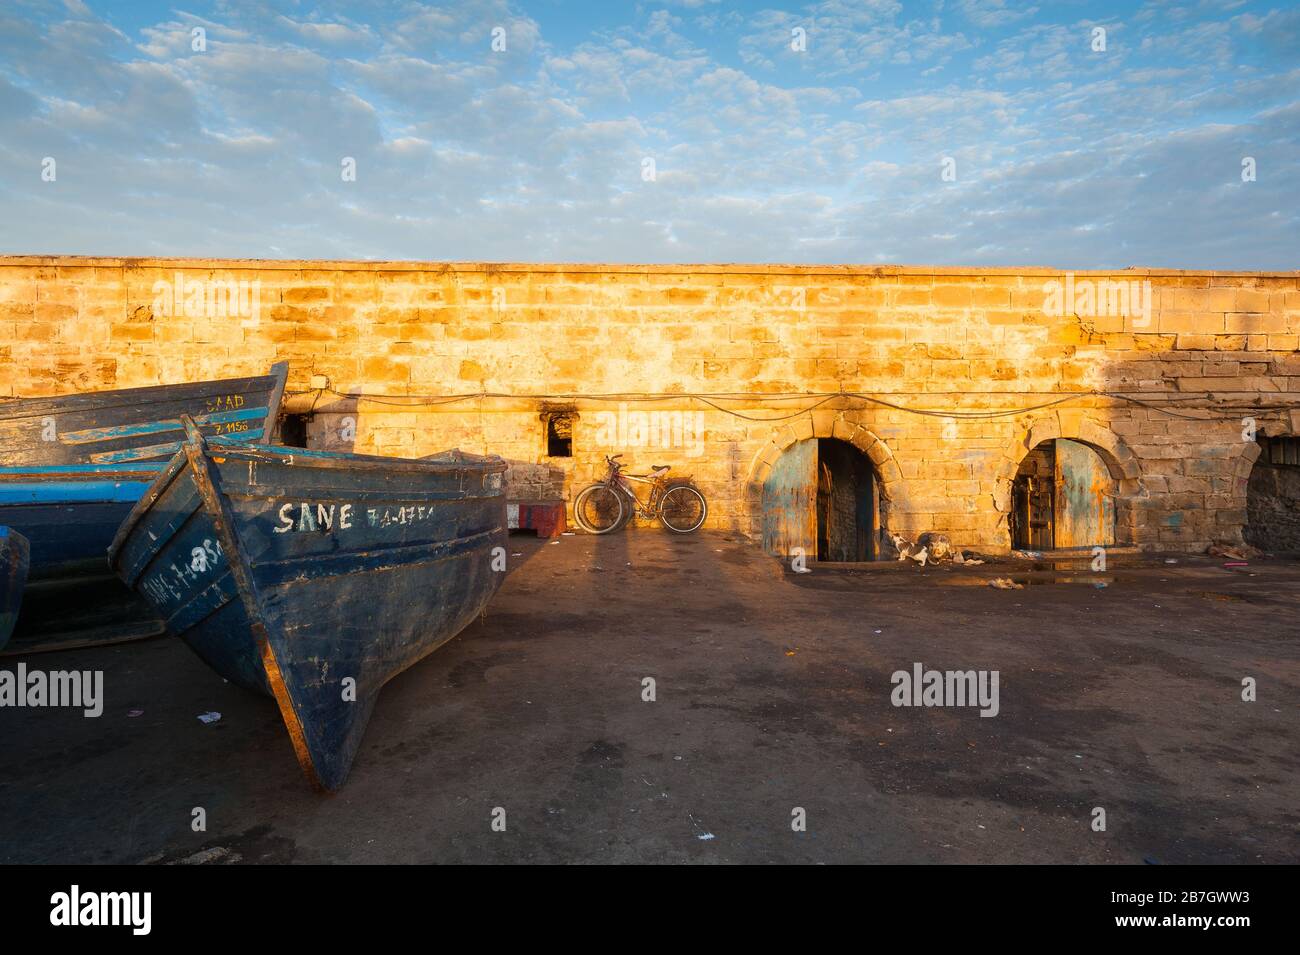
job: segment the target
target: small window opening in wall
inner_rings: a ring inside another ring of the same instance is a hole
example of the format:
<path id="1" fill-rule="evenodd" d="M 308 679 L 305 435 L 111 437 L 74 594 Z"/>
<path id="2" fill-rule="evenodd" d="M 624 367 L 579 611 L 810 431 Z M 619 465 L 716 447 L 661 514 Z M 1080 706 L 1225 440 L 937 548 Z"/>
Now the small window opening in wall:
<path id="1" fill-rule="evenodd" d="M 286 414 L 280 418 L 280 444 L 289 447 L 307 448 L 307 425 L 309 414 Z"/>
<path id="2" fill-rule="evenodd" d="M 1273 466 L 1300 466 L 1300 437 L 1288 436 L 1269 437 L 1261 435 L 1259 439 L 1263 452 L 1260 456 Z"/>
<path id="3" fill-rule="evenodd" d="M 543 418 L 545 426 L 546 454 L 551 457 L 572 457 L 572 435 L 573 415 L 566 413 L 547 413 Z"/>

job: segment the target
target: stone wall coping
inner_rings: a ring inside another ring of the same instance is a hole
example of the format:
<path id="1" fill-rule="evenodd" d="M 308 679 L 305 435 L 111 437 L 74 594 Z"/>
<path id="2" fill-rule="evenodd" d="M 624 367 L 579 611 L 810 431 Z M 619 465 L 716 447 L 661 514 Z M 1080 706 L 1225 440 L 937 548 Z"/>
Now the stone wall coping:
<path id="1" fill-rule="evenodd" d="M 913 275 L 952 276 L 1059 276 L 1070 270 L 1077 276 L 1218 277 L 1257 277 L 1300 278 L 1300 271 L 1225 271 L 1130 267 L 1122 269 L 1064 269 L 1042 266 L 1002 266 L 980 267 L 955 266 L 822 264 L 814 265 L 735 263 L 652 264 L 588 263 L 452 262 L 448 261 L 245 259 L 182 257 L 123 257 L 67 255 L 0 255 L 0 267 L 188 268 L 211 269 L 458 273 L 462 272 L 555 273 L 700 274 L 872 276 Z"/>

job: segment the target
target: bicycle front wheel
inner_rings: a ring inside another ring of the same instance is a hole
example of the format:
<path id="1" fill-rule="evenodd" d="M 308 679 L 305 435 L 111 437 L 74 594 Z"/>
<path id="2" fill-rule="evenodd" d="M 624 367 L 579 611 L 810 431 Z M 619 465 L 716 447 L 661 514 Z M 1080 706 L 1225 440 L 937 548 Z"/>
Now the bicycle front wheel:
<path id="1" fill-rule="evenodd" d="M 661 500 L 659 518 L 662 524 L 670 530 L 679 533 L 689 533 L 695 531 L 703 524 L 707 514 L 707 503 L 703 495 L 694 487 L 687 485 L 676 485 L 666 491 Z"/>
<path id="2" fill-rule="evenodd" d="M 606 484 L 594 484 L 581 491 L 574 502 L 573 510 L 575 519 L 581 528 L 590 534 L 606 534 L 618 528 L 623 520 L 624 505 L 620 495 Z"/>

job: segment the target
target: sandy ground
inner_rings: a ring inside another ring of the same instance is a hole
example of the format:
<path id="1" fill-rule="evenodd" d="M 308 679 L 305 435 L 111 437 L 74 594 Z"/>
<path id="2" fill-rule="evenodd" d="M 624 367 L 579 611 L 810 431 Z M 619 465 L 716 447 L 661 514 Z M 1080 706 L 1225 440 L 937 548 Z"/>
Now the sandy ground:
<path id="1" fill-rule="evenodd" d="M 314 795 L 300 774 L 274 703 L 225 684 L 175 639 L 22 658 L 30 668 L 104 670 L 107 703 L 98 720 L 68 710 L 0 709 L 0 862 L 268 861 L 317 862 L 1300 862 L 1300 709 L 1300 563 L 1259 561 L 1235 570 L 1209 559 L 1151 560 L 1107 572 L 1014 571 L 1029 587 L 1004 592 L 980 585 L 1007 566 L 960 570 L 897 565 L 793 575 L 749 544 L 714 533 L 682 538 L 635 529 L 609 538 L 566 536 L 557 544 L 512 536 L 513 569 L 484 621 L 391 682 L 382 694 L 349 783 L 335 796 Z M 928 668 L 998 670 L 1000 713 L 985 719 L 973 708 L 896 708 L 890 674 L 918 662 Z M 1241 681 L 1258 680 L 1258 702 L 1241 701 Z M 1090 828 L 1094 806 L 1106 809 L 1106 832 Z M 190 828 L 196 806 L 206 811 L 207 831 Z M 792 831 L 794 808 L 806 811 L 807 830 Z M 495 807 L 505 809 L 506 830 L 492 831 Z M 641 699 L 646 677 L 655 680 L 656 701 Z M 196 718 L 209 710 L 223 715 L 209 726 Z"/>

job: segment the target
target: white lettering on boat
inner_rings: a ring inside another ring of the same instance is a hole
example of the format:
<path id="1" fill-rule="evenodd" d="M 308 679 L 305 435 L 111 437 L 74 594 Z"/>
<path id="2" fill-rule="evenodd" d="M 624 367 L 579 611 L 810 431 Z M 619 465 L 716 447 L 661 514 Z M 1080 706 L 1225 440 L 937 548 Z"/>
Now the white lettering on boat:
<path id="1" fill-rule="evenodd" d="M 353 529 L 356 515 L 353 504 L 326 504 L 318 502 L 285 502 L 275 510 L 278 521 L 272 529 L 273 533 L 310 532 L 327 533 Z M 446 512 L 432 505 L 389 505 L 365 508 L 365 526 L 372 528 L 383 528 L 412 525 L 431 521 L 435 516 Z"/>
<path id="2" fill-rule="evenodd" d="M 421 505 L 375 508 L 367 508 L 367 522 L 370 527 L 386 528 L 392 525 L 404 525 L 422 522 L 431 517 L 435 512 L 434 508 Z"/>
<path id="3" fill-rule="evenodd" d="M 180 563 L 173 561 L 161 570 L 145 579 L 141 585 L 147 596 L 157 604 L 165 604 L 182 599 L 188 591 L 197 585 L 201 579 L 210 575 L 223 563 L 224 553 L 219 541 L 205 537 L 200 546 L 192 548 L 189 552 L 189 559 Z"/>
<path id="4" fill-rule="evenodd" d="M 353 504 L 340 505 L 303 502 L 298 503 L 290 502 L 281 505 L 278 511 L 279 524 L 272 529 L 275 534 L 318 530 L 331 531 L 336 527 L 341 530 L 351 529 L 353 525 Z M 298 509 L 296 521 L 293 514 L 294 508 Z"/>

